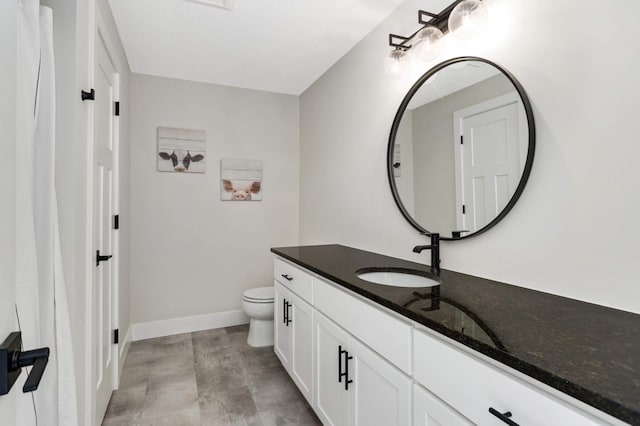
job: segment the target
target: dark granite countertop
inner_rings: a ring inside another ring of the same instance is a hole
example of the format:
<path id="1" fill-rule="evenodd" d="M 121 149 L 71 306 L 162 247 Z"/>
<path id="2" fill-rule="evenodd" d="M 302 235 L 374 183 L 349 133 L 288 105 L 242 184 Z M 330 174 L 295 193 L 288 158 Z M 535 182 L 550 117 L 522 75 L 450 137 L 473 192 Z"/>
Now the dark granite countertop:
<path id="1" fill-rule="evenodd" d="M 441 273 L 442 285 L 431 288 L 409 288 L 378 285 L 359 279 L 356 275 L 357 270 L 372 267 L 408 268 L 427 272 L 429 266 L 339 245 L 323 245 L 279 248 L 272 248 L 272 252 L 346 288 L 463 344 L 617 418 L 634 425 L 640 425 L 640 315 L 536 291 L 443 269 Z"/>

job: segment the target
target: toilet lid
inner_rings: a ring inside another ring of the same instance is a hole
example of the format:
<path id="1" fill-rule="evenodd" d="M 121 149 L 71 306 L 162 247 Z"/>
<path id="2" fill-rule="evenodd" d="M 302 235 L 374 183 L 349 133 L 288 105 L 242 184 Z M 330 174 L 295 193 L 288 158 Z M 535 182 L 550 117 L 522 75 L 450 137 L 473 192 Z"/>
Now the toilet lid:
<path id="1" fill-rule="evenodd" d="M 262 302 L 269 301 L 273 301 L 274 297 L 274 289 L 273 285 L 268 287 L 262 287 L 249 289 L 243 292 L 243 299 L 250 301 L 257 301 Z"/>

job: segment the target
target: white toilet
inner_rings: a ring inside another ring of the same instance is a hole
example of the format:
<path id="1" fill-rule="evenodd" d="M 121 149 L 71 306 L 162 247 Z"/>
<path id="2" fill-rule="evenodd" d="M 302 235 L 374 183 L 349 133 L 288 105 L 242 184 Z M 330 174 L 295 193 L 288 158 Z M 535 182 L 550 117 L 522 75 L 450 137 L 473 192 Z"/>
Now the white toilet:
<path id="1" fill-rule="evenodd" d="M 255 347 L 272 346 L 274 343 L 274 286 L 262 287 L 249 289 L 243 292 L 242 308 L 245 313 L 250 319 L 250 325 L 247 342 L 250 346 Z"/>

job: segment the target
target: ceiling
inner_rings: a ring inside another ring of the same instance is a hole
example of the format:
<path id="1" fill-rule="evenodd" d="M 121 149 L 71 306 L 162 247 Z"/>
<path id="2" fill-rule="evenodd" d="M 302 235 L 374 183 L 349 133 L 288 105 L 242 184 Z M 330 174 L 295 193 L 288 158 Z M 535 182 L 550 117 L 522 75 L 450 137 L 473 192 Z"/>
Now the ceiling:
<path id="1" fill-rule="evenodd" d="M 123 43 L 132 72 L 188 80 L 289 94 L 299 95 L 405 0 L 235 0 L 232 11 L 187 0 L 109 0 L 119 33 Z"/>

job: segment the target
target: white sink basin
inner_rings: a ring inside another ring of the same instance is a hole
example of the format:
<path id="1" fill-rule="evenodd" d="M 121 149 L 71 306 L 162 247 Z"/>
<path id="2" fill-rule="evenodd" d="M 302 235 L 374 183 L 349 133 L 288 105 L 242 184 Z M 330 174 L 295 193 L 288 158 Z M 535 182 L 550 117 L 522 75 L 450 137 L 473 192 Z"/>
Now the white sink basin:
<path id="1" fill-rule="evenodd" d="M 431 278 L 418 271 L 404 270 L 377 270 L 372 268 L 370 269 L 366 269 L 356 272 L 357 277 L 363 280 L 377 284 L 400 287 L 430 287 L 440 285 L 441 281 L 435 277 Z"/>

